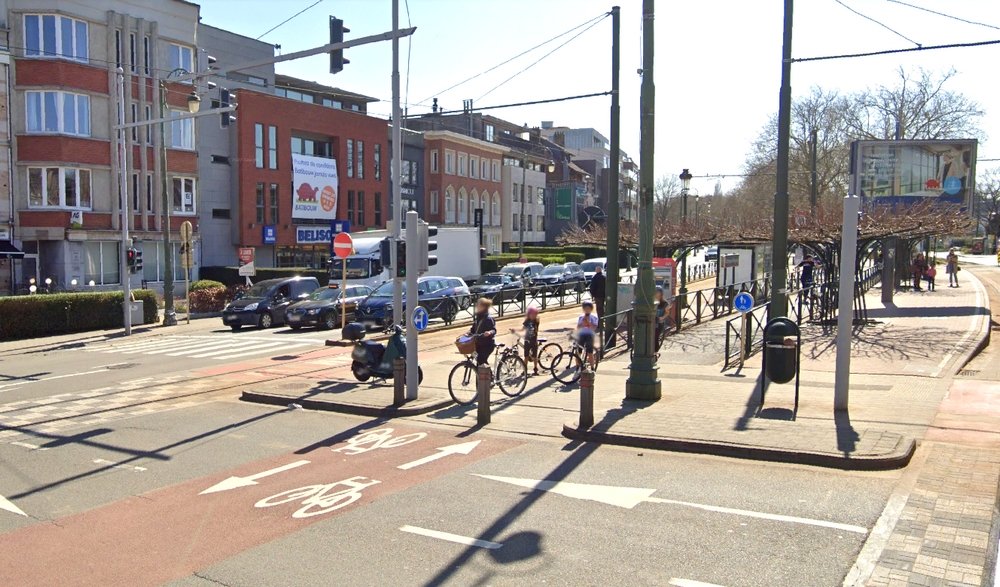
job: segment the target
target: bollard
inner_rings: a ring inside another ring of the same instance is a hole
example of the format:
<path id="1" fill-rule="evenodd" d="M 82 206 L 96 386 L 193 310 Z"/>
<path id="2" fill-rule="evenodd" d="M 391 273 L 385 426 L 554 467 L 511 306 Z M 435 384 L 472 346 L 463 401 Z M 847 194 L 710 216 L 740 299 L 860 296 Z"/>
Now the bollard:
<path id="1" fill-rule="evenodd" d="M 580 387 L 581 391 L 580 402 L 579 425 L 579 429 L 590 429 L 594 424 L 594 392 L 593 388 L 595 373 L 586 367 L 580 377 Z"/>
<path id="2" fill-rule="evenodd" d="M 404 357 L 396 357 L 393 361 L 394 395 L 393 405 L 400 406 L 405 403 L 405 368 L 406 362 Z"/>
<path id="3" fill-rule="evenodd" d="M 491 420 L 490 405 L 490 389 L 492 381 L 492 375 L 490 367 L 484 364 L 477 367 L 478 416 L 477 414 L 477 424 L 482 425 L 489 424 Z"/>

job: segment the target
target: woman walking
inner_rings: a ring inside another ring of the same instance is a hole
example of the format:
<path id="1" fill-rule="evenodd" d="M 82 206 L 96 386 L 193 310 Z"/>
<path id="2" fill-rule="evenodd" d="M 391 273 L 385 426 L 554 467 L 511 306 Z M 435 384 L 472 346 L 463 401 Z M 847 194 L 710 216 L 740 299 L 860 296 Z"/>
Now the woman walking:
<path id="1" fill-rule="evenodd" d="M 946 258 L 946 273 L 948 274 L 949 282 L 949 287 L 959 287 L 958 283 L 957 274 L 960 269 L 958 262 L 958 257 L 954 248 L 951 248 Z"/>

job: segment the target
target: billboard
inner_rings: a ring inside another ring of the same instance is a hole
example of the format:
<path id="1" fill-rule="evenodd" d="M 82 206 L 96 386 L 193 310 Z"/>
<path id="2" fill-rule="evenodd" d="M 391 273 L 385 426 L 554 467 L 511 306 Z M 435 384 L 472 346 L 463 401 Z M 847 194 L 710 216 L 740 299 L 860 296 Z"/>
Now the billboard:
<path id="1" fill-rule="evenodd" d="M 555 209 L 555 220 L 572 220 L 573 198 L 573 192 L 571 188 L 559 188 L 555 190 L 555 198 L 556 202 Z"/>
<path id="2" fill-rule="evenodd" d="M 336 159 L 309 156 L 292 153 L 293 188 L 294 186 L 292 217 L 299 219 L 322 219 L 331 220 L 336 219 L 339 185 L 336 163 Z"/>
<path id="3" fill-rule="evenodd" d="M 907 204 L 929 201 L 970 207 L 971 197 L 974 192 L 975 168 L 977 141 L 973 139 L 953 140 L 857 141 L 851 145 L 851 192 L 874 203 Z"/>

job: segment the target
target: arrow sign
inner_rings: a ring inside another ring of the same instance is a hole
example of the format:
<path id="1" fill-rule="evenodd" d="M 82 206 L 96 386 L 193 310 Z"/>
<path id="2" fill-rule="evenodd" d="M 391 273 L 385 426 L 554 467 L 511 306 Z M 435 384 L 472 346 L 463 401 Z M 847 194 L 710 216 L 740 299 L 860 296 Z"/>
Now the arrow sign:
<path id="1" fill-rule="evenodd" d="M 2 496 L 0 496 L 0 509 L 8 511 L 18 515 L 25 516 L 27 515 L 16 506 L 12 503 Z"/>
<path id="2" fill-rule="evenodd" d="M 276 474 L 302 466 L 311 463 L 307 460 L 302 460 L 291 463 L 253 475 L 245 477 L 231 477 L 201 492 L 200 495 L 224 491 L 237 488 L 256 485 L 259 479 Z"/>
<path id="3" fill-rule="evenodd" d="M 467 455 L 471 453 L 481 441 L 474 441 L 438 448 L 438 453 L 425 457 L 396 467 L 402 470 L 408 470 L 445 457 L 454 454 L 460 454 Z"/>

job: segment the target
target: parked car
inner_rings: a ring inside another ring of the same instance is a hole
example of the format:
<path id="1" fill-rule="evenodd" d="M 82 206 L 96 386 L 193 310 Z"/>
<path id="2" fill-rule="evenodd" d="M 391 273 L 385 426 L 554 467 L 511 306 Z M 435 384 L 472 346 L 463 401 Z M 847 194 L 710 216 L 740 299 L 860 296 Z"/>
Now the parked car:
<path id="1" fill-rule="evenodd" d="M 584 272 L 586 282 L 588 286 L 596 273 L 596 267 L 600 267 L 606 274 L 607 268 L 607 258 L 593 258 L 585 260 L 581 263 L 581 267 Z"/>
<path id="2" fill-rule="evenodd" d="M 545 267 L 539 276 L 534 278 L 533 284 L 537 286 L 544 286 L 550 292 L 561 294 L 571 291 L 582 290 L 586 282 L 585 275 L 579 264 L 573 263 L 566 263 L 564 264 L 551 264 Z"/>
<path id="3" fill-rule="evenodd" d="M 527 285 L 531 285 L 535 277 L 541 274 L 544 268 L 542 264 L 537 262 L 530 262 L 526 263 L 515 263 L 509 264 L 503 267 L 499 272 L 509 274 L 515 279 Z"/>
<path id="4" fill-rule="evenodd" d="M 454 289 L 454 295 L 458 298 L 460 310 L 467 310 L 472 303 L 475 297 L 471 293 L 470 288 L 462 278 L 452 277 L 442 278 L 447 281 L 448 287 Z"/>
<path id="5" fill-rule="evenodd" d="M 706 248 L 705 255 L 705 261 L 718 261 L 718 246 L 713 245 Z"/>
<path id="6" fill-rule="evenodd" d="M 347 322 L 353 321 L 357 304 L 371 293 L 372 289 L 366 286 L 347 287 L 344 291 L 338 285 L 332 284 L 327 287 L 321 287 L 312 292 L 307 299 L 294 303 L 288 307 L 285 313 L 285 322 L 292 329 L 297 330 L 305 326 L 314 326 L 328 330 L 340 326 L 342 322 L 342 314 L 346 314 Z"/>
<path id="7" fill-rule="evenodd" d="M 427 310 L 431 319 L 439 318 L 448 323 L 452 322 L 460 308 L 460 297 L 465 296 L 472 297 L 463 280 L 458 278 L 436 277 L 419 277 L 418 284 L 418 303 Z M 393 292 L 393 281 L 386 281 L 357 305 L 356 320 L 367 328 L 382 327 L 393 322 L 392 310 Z M 404 310 L 407 302 L 406 283 L 402 284 Z M 458 282 L 460 286 L 453 285 Z"/>
<path id="8" fill-rule="evenodd" d="M 292 304 L 308 297 L 310 293 L 320 287 L 316 277 L 297 277 L 264 280 L 255 284 L 241 297 L 233 301 L 224 308 L 222 315 L 223 323 L 236 331 L 243 326 L 254 326 L 265 329 L 284 322 L 286 309 Z"/>
<path id="9" fill-rule="evenodd" d="M 521 294 L 524 288 L 524 284 L 509 274 L 500 272 L 485 275 L 473 286 L 469 288 L 474 297 L 485 297 L 495 302 L 500 300 L 507 301 L 517 299 Z"/>

